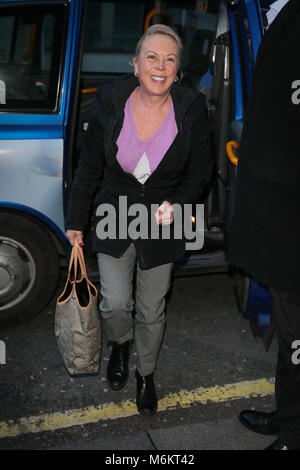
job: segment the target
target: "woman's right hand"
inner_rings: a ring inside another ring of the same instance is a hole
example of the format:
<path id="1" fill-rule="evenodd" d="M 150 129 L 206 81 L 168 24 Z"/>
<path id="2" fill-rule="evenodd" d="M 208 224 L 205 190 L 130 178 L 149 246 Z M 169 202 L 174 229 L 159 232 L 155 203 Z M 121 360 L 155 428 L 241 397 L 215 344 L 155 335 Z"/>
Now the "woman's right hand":
<path id="1" fill-rule="evenodd" d="M 79 245 L 83 245 L 83 232 L 81 231 L 71 230 L 67 230 L 66 235 L 72 247 L 73 246 L 74 246 L 76 239 Z"/>

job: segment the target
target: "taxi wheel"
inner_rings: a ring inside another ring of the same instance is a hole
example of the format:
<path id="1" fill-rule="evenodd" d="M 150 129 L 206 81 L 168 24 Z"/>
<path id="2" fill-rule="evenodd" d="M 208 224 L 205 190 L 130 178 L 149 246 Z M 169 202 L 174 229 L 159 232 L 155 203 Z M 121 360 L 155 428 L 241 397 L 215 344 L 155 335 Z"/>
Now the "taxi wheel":
<path id="1" fill-rule="evenodd" d="M 21 323 L 34 317 L 44 309 L 53 297 L 56 291 L 59 277 L 59 258 L 52 240 L 45 230 L 36 222 L 21 215 L 12 213 L 2 213 L 0 217 L 0 325 L 2 326 Z"/>

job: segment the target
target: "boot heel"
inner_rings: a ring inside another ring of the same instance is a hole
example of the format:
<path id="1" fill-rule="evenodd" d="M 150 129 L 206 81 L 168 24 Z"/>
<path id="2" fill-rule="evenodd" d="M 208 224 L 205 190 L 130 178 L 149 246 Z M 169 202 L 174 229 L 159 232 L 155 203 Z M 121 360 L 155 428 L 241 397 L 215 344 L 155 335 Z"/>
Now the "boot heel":
<path id="1" fill-rule="evenodd" d="M 114 342 L 110 358 L 107 369 L 107 381 L 109 386 L 114 390 L 119 390 L 123 388 L 127 382 L 129 373 L 128 370 L 129 355 L 130 349 L 130 341 L 120 344 Z"/>
<path id="2" fill-rule="evenodd" d="M 140 414 L 146 416 L 150 416 L 154 414 L 157 410 L 158 403 L 153 378 L 153 373 L 143 377 L 136 370 L 137 390 L 136 402 L 137 408 Z"/>

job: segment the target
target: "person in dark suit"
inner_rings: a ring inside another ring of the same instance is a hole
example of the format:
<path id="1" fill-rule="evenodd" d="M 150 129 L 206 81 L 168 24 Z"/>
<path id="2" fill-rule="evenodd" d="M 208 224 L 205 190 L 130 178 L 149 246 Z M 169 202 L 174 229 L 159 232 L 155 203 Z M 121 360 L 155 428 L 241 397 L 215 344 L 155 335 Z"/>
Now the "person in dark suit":
<path id="1" fill-rule="evenodd" d="M 241 422 L 251 430 L 265 434 L 275 434 L 279 436 L 268 449 L 273 450 L 300 449 L 300 371 L 299 356 L 296 349 L 300 343 L 300 190 L 300 87 L 300 0 L 290 0 L 281 10 L 263 37 L 258 53 L 254 75 L 252 92 L 246 113 L 246 117 L 240 146 L 238 174 L 236 192 L 235 211 L 229 232 L 228 255 L 229 262 L 262 284 L 268 286 L 272 299 L 274 320 L 278 337 L 278 354 L 275 385 L 276 409 L 272 414 L 253 410 L 243 410 L 239 417 Z"/>

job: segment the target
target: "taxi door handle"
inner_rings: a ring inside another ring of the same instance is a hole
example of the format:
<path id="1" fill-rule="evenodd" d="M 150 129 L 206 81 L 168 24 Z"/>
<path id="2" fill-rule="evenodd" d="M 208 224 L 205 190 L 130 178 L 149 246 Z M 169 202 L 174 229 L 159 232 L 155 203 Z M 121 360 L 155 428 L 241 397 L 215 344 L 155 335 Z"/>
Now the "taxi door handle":
<path id="1" fill-rule="evenodd" d="M 239 160 L 234 151 L 234 149 L 238 149 L 239 145 L 240 144 L 236 141 L 235 140 L 227 142 L 226 147 L 226 149 L 227 155 L 230 161 L 234 166 L 238 166 L 238 160 Z"/>

